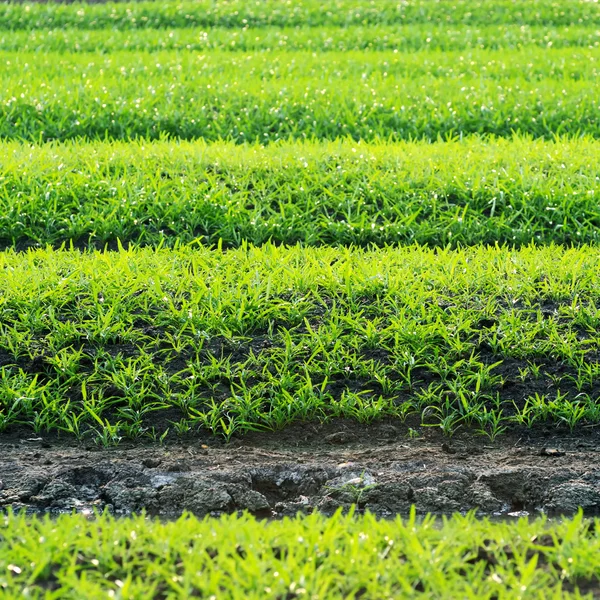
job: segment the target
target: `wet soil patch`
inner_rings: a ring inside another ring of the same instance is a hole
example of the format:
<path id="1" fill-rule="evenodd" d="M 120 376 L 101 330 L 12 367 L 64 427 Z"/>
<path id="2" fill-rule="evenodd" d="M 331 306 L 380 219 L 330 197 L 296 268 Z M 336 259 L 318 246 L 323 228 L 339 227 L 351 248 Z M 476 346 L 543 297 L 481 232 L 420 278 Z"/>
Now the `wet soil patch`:
<path id="1" fill-rule="evenodd" d="M 0 439 L 0 510 L 26 510 L 33 513 L 108 510 L 118 515 L 144 511 L 152 515 L 174 517 L 187 510 L 200 516 L 247 510 L 261 517 L 277 517 L 318 510 L 326 514 L 355 505 L 384 517 L 407 514 L 413 504 L 419 513 L 445 514 L 476 509 L 484 515 L 571 514 L 582 508 L 586 515 L 600 515 L 600 433 L 594 428 L 572 435 L 540 429 L 507 435 L 493 442 L 466 432 L 449 440 L 430 429 L 414 440 L 393 424 L 384 422 L 369 427 L 344 420 L 323 425 L 304 424 L 292 426 L 277 434 L 251 434 L 227 444 L 206 438 L 159 445 L 123 443 L 116 448 L 105 449 L 52 438 L 3 435 Z"/>

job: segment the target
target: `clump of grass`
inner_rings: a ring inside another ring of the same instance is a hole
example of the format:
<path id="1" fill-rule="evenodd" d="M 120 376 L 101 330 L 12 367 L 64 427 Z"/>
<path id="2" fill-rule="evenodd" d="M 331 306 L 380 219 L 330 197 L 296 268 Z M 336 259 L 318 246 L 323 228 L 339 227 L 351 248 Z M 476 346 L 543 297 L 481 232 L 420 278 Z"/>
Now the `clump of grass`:
<path id="1" fill-rule="evenodd" d="M 381 521 L 368 514 L 360 517 L 338 514 L 328 519 L 318 514 L 262 523 L 246 515 L 199 520 L 187 515 L 171 523 L 137 517 L 116 519 L 104 514 L 91 521 L 76 515 L 62 515 L 55 519 L 28 518 L 9 513 L 0 524 L 0 588 L 5 598 L 57 596 L 90 597 L 171 597 L 240 598 L 244 597 L 389 598 L 422 596 L 453 598 L 507 598 L 516 596 L 578 598 L 591 586 L 596 587 L 600 544 L 592 526 L 580 516 L 559 522 L 521 519 L 512 523 L 478 520 L 471 514 L 438 521 L 428 516 L 418 521 L 414 514 L 405 520 Z"/>

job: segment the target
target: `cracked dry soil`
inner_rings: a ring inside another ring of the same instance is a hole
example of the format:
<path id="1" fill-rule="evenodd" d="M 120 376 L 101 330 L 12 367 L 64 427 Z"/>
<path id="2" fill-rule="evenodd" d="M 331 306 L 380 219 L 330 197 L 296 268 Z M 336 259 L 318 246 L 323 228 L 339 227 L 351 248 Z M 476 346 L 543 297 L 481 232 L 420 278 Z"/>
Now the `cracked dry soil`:
<path id="1" fill-rule="evenodd" d="M 418 512 L 442 514 L 477 509 L 479 514 L 503 516 L 541 513 L 570 515 L 581 507 L 586 515 L 600 515 L 599 433 L 593 428 L 582 434 L 557 433 L 554 429 L 507 434 L 494 442 L 466 433 L 449 440 L 428 429 L 417 440 L 406 437 L 407 428 L 387 423 L 367 426 L 340 421 L 326 425 L 300 424 L 274 434 L 251 434 L 225 445 L 208 438 L 180 441 L 162 446 L 125 443 L 116 448 L 102 449 L 53 438 L 38 438 L 27 435 L 0 436 L 0 511 L 9 509 L 51 513 L 107 509 L 116 514 L 145 513 L 171 519 L 186 510 L 200 516 L 246 510 L 258 516 L 272 518 L 317 510 L 327 514 L 354 504 L 383 517 L 407 514 L 414 503 Z"/>

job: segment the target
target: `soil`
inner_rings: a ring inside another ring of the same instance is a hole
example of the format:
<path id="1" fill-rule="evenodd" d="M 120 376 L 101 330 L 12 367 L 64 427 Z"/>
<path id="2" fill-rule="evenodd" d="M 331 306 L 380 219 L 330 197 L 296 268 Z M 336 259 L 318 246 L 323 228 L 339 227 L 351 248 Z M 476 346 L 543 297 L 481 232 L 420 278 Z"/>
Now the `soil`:
<path id="1" fill-rule="evenodd" d="M 407 426 L 388 421 L 369 426 L 337 420 L 324 425 L 306 424 L 290 426 L 280 433 L 248 435 L 225 444 L 208 437 L 172 442 L 162 446 L 123 442 L 116 449 L 86 446 L 64 439 L 13 434 L 0 436 L 0 510 L 25 510 L 31 513 L 91 512 L 106 509 L 116 514 L 145 513 L 172 519 L 186 510 L 201 516 L 246 510 L 260 517 L 274 518 L 317 510 L 327 514 L 356 504 L 359 511 L 368 510 L 384 518 L 407 514 L 413 504 L 418 512 L 443 514 L 477 509 L 479 514 L 510 517 L 543 512 L 550 515 L 571 514 L 582 508 L 586 515 L 600 515 L 600 429 L 582 428 L 576 434 L 541 428 L 506 434 L 493 442 L 465 431 L 448 440 L 432 429 L 420 429 L 418 438 L 411 437 Z"/>

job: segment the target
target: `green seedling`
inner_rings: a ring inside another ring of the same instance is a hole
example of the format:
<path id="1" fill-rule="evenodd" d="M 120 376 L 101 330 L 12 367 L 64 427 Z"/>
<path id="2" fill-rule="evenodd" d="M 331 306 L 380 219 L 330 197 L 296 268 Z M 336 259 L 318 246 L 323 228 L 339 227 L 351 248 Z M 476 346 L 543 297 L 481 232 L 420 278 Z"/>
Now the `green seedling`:
<path id="1" fill-rule="evenodd" d="M 246 514 L 202 519 L 186 514 L 175 520 L 149 518 L 145 515 L 115 518 L 107 514 L 87 515 L 59 515 L 52 519 L 8 513 L 3 519 L 0 558 L 3 595 L 17 598 L 25 588 L 32 597 L 47 595 L 47 583 L 50 572 L 56 576 L 53 593 L 58 597 L 104 597 L 120 594 L 132 597 L 158 596 L 165 588 L 178 597 L 211 597 L 318 596 L 339 600 L 360 595 L 363 588 L 373 598 L 425 595 L 438 598 L 459 598 L 520 595 L 526 587 L 528 596 L 557 598 L 585 596 L 599 571 L 600 539 L 594 531 L 599 521 L 584 519 L 581 513 L 571 518 L 549 520 L 544 517 L 499 522 L 476 518 L 473 513 L 441 519 L 417 515 L 414 509 L 406 519 L 378 519 L 371 514 L 359 515 L 352 509 L 345 515 L 339 511 L 330 517 L 317 513 L 287 519 L 258 520 Z M 485 566 L 490 562 L 495 562 L 491 576 Z"/>
<path id="2" fill-rule="evenodd" d="M 571 336 L 571 317 L 532 319 L 530 307 L 554 301 L 557 315 L 572 306 L 574 272 L 579 313 L 596 310 L 587 302 L 600 284 L 600 255 L 595 248 L 474 248 L 437 250 L 420 247 L 371 249 L 282 247 L 269 244 L 222 251 L 199 247 L 123 249 L 113 253 L 44 250 L 0 253 L 0 285 L 6 307 L 2 336 L 14 335 L 20 346 L 19 365 L 8 362 L 0 371 L 0 405 L 4 430 L 20 423 L 36 432 L 63 431 L 78 437 L 105 435 L 100 443 L 113 444 L 120 438 L 146 435 L 149 425 L 164 417 L 176 424 L 172 410 L 180 411 L 181 431 L 195 425 L 227 439 L 240 432 L 279 429 L 293 422 L 320 421 L 342 416 L 367 423 L 383 417 L 401 420 L 418 411 L 426 424 L 451 435 L 460 427 L 475 427 L 495 439 L 510 421 L 528 428 L 541 421 L 573 427 L 600 422 L 594 402 L 578 390 L 593 381 L 597 332 L 582 338 Z M 519 379 L 519 369 L 537 382 L 537 392 L 514 405 L 505 381 Z M 471 327 L 480 310 L 479 303 L 496 316 L 498 327 L 476 330 Z M 81 337 L 76 349 L 65 337 L 61 324 L 66 318 Z M 496 336 L 496 358 L 482 363 L 482 344 Z M 519 288 L 520 304 L 506 304 L 506 287 Z M 448 331 L 460 332 L 462 351 L 448 339 Z M 365 343 L 365 331 L 376 332 L 378 348 Z M 98 319 L 99 293 L 104 296 L 102 319 Z M 540 293 L 540 272 L 547 274 Z M 556 332 L 562 331 L 566 334 L 559 344 Z"/>

